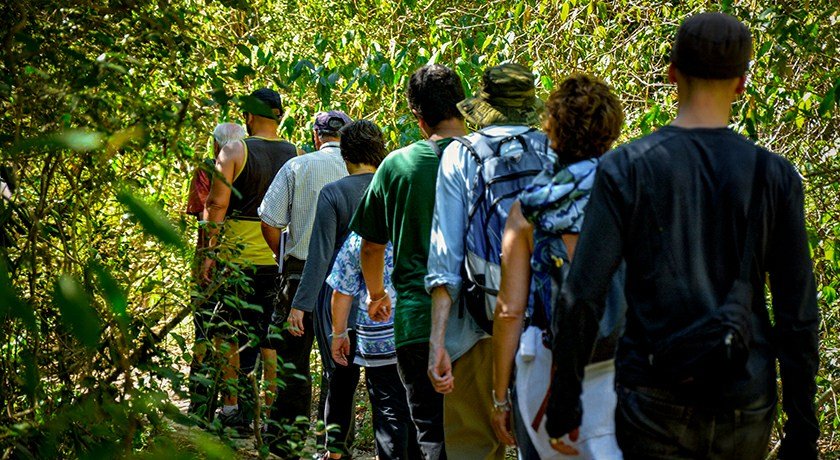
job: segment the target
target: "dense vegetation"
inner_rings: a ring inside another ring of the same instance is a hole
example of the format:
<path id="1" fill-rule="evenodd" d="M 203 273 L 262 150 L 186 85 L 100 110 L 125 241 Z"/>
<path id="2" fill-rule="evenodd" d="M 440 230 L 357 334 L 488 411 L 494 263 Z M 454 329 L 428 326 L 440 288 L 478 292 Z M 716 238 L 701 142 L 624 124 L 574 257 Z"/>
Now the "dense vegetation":
<path id="1" fill-rule="evenodd" d="M 309 128 L 314 111 L 335 107 L 383 126 L 393 149 L 420 137 L 403 96 L 408 76 L 421 64 L 437 61 L 457 68 L 472 93 L 483 68 L 509 59 L 533 66 L 542 97 L 569 72 L 586 71 L 605 78 L 620 94 L 628 116 L 623 141 L 647 133 L 674 116 L 675 90 L 665 81 L 669 39 L 685 14 L 706 9 L 729 11 L 745 20 L 755 33 L 755 58 L 748 91 L 735 108 L 734 127 L 791 160 L 806 178 L 808 226 L 823 316 L 818 400 L 826 457 L 838 457 L 840 415 L 835 394 L 840 378 L 840 166 L 838 128 L 840 92 L 839 17 L 837 0 L 685 2 L 641 0 L 492 1 L 339 0 L 179 0 L 152 2 L 137 0 L 33 0 L 0 3 L 0 164 L 15 172 L 17 189 L 11 202 L 0 200 L 0 448 L 0 457 L 104 457 L 153 454 L 226 456 L 225 447 L 198 433 L 176 442 L 167 433 L 168 419 L 180 419 L 168 393 L 184 391 L 183 364 L 189 361 L 188 328 L 181 325 L 191 312 L 190 277 L 195 222 L 181 214 L 191 171 L 208 155 L 209 132 L 219 120 L 241 121 L 238 96 L 263 85 L 280 89 L 287 108 L 281 135 L 311 150 Z"/>

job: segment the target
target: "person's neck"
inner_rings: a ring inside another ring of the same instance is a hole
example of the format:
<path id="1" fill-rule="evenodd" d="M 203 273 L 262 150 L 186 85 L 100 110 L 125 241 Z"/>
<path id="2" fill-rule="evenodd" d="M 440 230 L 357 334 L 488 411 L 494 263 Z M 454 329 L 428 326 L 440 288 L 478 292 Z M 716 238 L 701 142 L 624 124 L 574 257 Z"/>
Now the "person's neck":
<path id="1" fill-rule="evenodd" d="M 368 164 L 358 164 L 346 162 L 346 165 L 349 175 L 355 175 L 360 174 L 373 173 L 376 171 L 376 167 Z"/>
<path id="2" fill-rule="evenodd" d="M 340 142 L 340 139 L 338 138 L 324 137 L 326 138 L 322 138 L 317 148 L 319 149 L 323 148 L 324 145 L 331 143 L 335 144 Z"/>
<path id="3" fill-rule="evenodd" d="M 443 139 L 466 135 L 466 130 L 464 120 L 456 118 L 448 118 L 450 119 L 443 120 L 436 125 L 430 134 L 429 139 L 435 141 Z"/>
<path id="4" fill-rule="evenodd" d="M 250 135 L 256 137 L 260 137 L 268 139 L 279 139 L 276 126 L 271 126 L 259 124 L 252 125 L 252 131 Z"/>
<path id="5" fill-rule="evenodd" d="M 731 96 L 712 93 L 697 93 L 687 98 L 687 101 L 680 100 L 677 117 L 671 123 L 671 125 L 683 128 L 720 128 L 728 126 L 730 117 L 732 100 Z"/>

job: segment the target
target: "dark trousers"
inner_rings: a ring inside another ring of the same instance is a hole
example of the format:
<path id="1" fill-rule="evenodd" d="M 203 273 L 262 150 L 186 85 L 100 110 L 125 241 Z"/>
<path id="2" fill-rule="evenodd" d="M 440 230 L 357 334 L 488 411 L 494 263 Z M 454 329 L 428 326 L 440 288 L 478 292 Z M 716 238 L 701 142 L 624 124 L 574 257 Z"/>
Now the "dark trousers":
<path id="1" fill-rule="evenodd" d="M 211 339 L 215 336 L 220 336 L 237 343 L 242 349 L 239 354 L 239 392 L 238 397 L 240 409 L 248 416 L 252 413 L 257 396 L 247 376 L 253 371 L 260 356 L 260 348 L 269 346 L 266 336 L 269 321 L 274 307 L 275 295 L 274 285 L 277 267 L 272 265 L 241 270 L 247 277 L 246 286 L 235 284 L 231 286 L 225 286 L 211 298 L 193 297 L 196 308 L 193 318 L 196 344 L 204 342 L 207 347 L 212 347 Z M 190 373 L 191 407 L 195 412 L 210 413 L 215 406 L 211 389 L 199 381 L 214 380 L 220 363 L 210 360 L 200 362 L 194 354 Z M 230 305 L 225 301 L 240 300 L 243 305 Z M 206 403 L 206 410 L 198 410 Z"/>
<path id="2" fill-rule="evenodd" d="M 421 343 L 402 346 L 397 349 L 398 370 L 407 394 L 411 418 L 414 423 L 417 433 L 417 440 L 424 458 L 428 460 L 446 459 L 444 444 L 443 417 L 443 395 L 435 391 L 427 374 L 429 354 L 429 343 Z"/>
<path id="3" fill-rule="evenodd" d="M 418 442 L 417 430 L 412 422 L 405 388 L 403 385 L 396 365 L 378 367 L 366 367 L 365 371 L 368 393 L 373 410 L 372 417 L 372 423 L 375 434 L 377 451 L 379 459 L 412 460 L 423 458 Z"/>
<path id="4" fill-rule="evenodd" d="M 280 334 L 280 340 L 270 340 L 276 350 L 278 358 L 278 375 L 284 381 L 278 386 L 277 395 L 271 409 L 271 421 L 268 428 L 268 441 L 272 452 L 284 458 L 291 458 L 296 456 L 298 450 L 302 448 L 309 425 L 312 391 L 310 371 L 310 358 L 314 337 L 312 313 L 306 312 L 303 317 L 304 332 L 302 336 L 292 336 L 285 327 Z M 299 283 L 302 261 L 287 259 L 280 282 L 280 291 L 274 317 L 287 315 Z M 297 429 L 288 430 L 289 426 Z M 292 364 L 293 369 L 286 368 Z"/>
<path id="5" fill-rule="evenodd" d="M 618 402 L 616 412 L 617 441 L 626 459 L 744 459 L 763 459 L 766 455 L 776 406 L 774 402 L 749 410 L 713 410 L 698 406 L 688 406 L 679 404 L 666 392 L 653 389 L 630 389 L 617 384 Z"/>
<path id="6" fill-rule="evenodd" d="M 324 413 L 324 420 L 327 425 L 336 425 L 337 429 L 328 433 L 327 448 L 333 452 L 339 452 L 345 455 L 351 454 L 348 443 L 352 436 L 355 420 L 354 416 L 355 394 L 360 378 L 360 366 L 353 364 L 353 350 L 355 350 L 355 334 L 351 330 L 349 334 L 351 354 L 347 357 L 349 366 L 342 366 L 337 364 L 329 373 L 324 373 L 323 378 L 328 379 L 328 388 Z M 327 349 L 321 353 L 331 353 Z"/>
<path id="7" fill-rule="evenodd" d="M 408 405 L 405 388 L 402 383 L 396 365 L 365 368 L 366 384 L 372 408 L 372 421 L 378 458 L 385 460 L 413 460 L 422 458 L 418 444 L 416 430 L 412 422 Z M 349 429 L 354 422 L 353 396 L 360 377 L 360 366 L 353 364 L 346 366 L 337 365 L 330 382 L 330 392 L 327 402 L 327 425 L 336 424 L 338 429 L 330 433 L 329 450 L 349 454 L 348 438 Z"/>

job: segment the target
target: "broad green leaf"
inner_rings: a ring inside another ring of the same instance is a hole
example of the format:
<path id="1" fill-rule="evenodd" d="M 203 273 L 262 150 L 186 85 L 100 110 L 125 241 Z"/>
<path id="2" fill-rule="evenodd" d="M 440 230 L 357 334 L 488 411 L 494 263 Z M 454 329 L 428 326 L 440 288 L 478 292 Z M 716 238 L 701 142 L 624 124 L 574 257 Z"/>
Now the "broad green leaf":
<path id="1" fill-rule="evenodd" d="M 39 381 L 39 370 L 37 366 L 36 357 L 34 353 L 30 350 L 24 350 L 21 354 L 21 360 L 24 364 L 23 375 L 24 391 L 30 399 L 34 398 L 36 393 Z"/>
<path id="2" fill-rule="evenodd" d="M 837 86 L 833 86 L 824 96 L 818 108 L 818 112 L 821 117 L 827 114 L 832 110 L 836 103 L 836 96 Z"/>
<path id="3" fill-rule="evenodd" d="M 565 22 L 568 18 L 570 11 L 570 6 L 568 1 L 564 1 L 564 2 L 561 8 L 560 19 L 561 22 Z M 591 2 L 589 6 L 590 8 L 591 6 Z"/>
<path id="4" fill-rule="evenodd" d="M 76 151 L 88 151 L 98 149 L 103 145 L 105 138 L 103 134 L 95 131 L 82 129 L 70 129 L 64 131 L 48 134 L 24 140 L 12 146 L 10 150 L 13 152 L 18 151 L 23 151 L 35 148 L 70 149 Z"/>
<path id="5" fill-rule="evenodd" d="M 140 126 L 133 126 L 116 132 L 107 139 L 107 146 L 108 150 L 113 152 L 121 148 L 130 141 L 139 139 L 143 137 L 146 131 Z"/>
<path id="6" fill-rule="evenodd" d="M 236 45 L 237 49 L 240 53 L 241 55 L 247 59 L 251 59 L 251 50 L 247 45 L 243 44 L 240 44 Z"/>
<path id="7" fill-rule="evenodd" d="M 236 80 L 241 81 L 245 79 L 246 77 L 251 76 L 256 74 L 253 68 L 247 65 L 237 64 L 235 68 L 236 69 L 233 75 Z"/>
<path id="8" fill-rule="evenodd" d="M 127 326 L 128 319 L 127 312 L 127 305 L 128 299 L 124 290 L 120 287 L 118 283 L 108 271 L 102 266 L 94 263 L 91 268 L 96 277 L 102 292 L 103 296 L 111 308 L 112 312 L 119 322 L 121 327 Z"/>
<path id="9" fill-rule="evenodd" d="M 75 278 L 66 274 L 61 276 L 55 284 L 54 289 L 53 299 L 60 312 L 61 320 L 70 331 L 82 344 L 90 348 L 94 348 L 98 345 L 102 329 L 98 315 L 91 304 L 90 296 Z"/>
<path id="10" fill-rule="evenodd" d="M 55 136 L 55 141 L 66 147 L 76 151 L 87 151 L 97 149 L 103 144 L 104 136 L 100 133 L 94 131 L 82 130 L 69 130 Z"/>
<path id="11" fill-rule="evenodd" d="M 250 95 L 244 95 L 238 97 L 242 111 L 269 118 L 276 119 L 276 117 L 271 108 L 270 108 L 262 101 Z"/>
<path id="12" fill-rule="evenodd" d="M 149 204 L 137 197 L 127 189 L 124 189 L 117 193 L 117 198 L 137 220 L 147 233 L 157 238 L 165 244 L 175 247 L 184 247 L 184 242 L 181 235 L 176 228 L 160 209 Z"/>

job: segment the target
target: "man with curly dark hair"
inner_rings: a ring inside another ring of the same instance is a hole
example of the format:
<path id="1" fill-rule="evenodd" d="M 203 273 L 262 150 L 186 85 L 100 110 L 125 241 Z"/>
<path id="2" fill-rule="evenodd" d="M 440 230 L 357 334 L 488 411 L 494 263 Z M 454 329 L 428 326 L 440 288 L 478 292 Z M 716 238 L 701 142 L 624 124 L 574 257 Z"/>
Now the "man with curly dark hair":
<path id="1" fill-rule="evenodd" d="M 762 459 L 766 454 L 777 405 L 777 360 L 782 381 L 783 407 L 787 416 L 779 455 L 785 458 L 816 459 L 819 430 L 814 405 L 820 317 L 804 219 L 802 178 L 791 164 L 729 128 L 732 102 L 744 91 L 753 46 L 750 30 L 734 17 L 720 13 L 704 13 L 687 18 L 679 28 L 670 56 L 669 80 L 678 86 L 678 115 L 671 124 L 607 154 L 601 162 L 573 263 L 554 313 L 556 346 L 565 352 L 555 360 L 556 372 L 548 407 L 548 430 L 558 450 L 571 450 L 581 424 L 581 376 L 593 349 L 611 277 L 623 259 L 626 264 L 627 323 L 616 356 L 616 434 L 625 459 L 694 458 Z M 773 311 L 764 302 L 768 274 Z"/>

